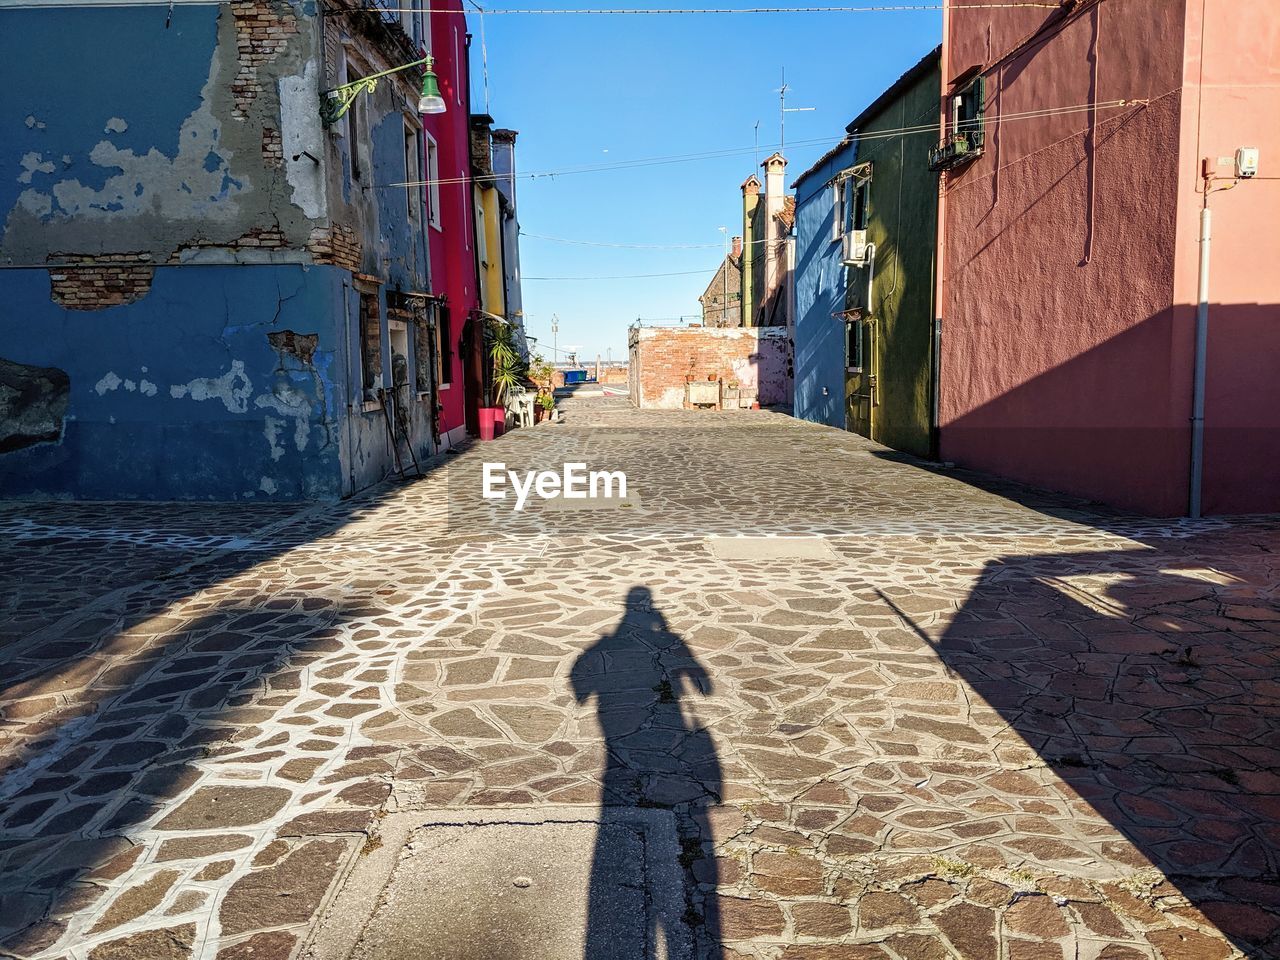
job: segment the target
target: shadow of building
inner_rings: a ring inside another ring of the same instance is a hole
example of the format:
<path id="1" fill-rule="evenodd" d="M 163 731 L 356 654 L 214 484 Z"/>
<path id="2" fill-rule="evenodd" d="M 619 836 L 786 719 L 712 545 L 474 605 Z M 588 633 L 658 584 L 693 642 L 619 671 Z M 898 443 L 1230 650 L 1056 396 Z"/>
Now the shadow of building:
<path id="1" fill-rule="evenodd" d="M 1155 866 L 1202 915 L 1247 955 L 1273 956 L 1280 945 L 1280 861 L 1276 853 L 1280 757 L 1280 691 L 1275 680 L 1280 663 L 1280 607 L 1267 580 L 1278 545 L 1274 532 L 1241 526 L 1220 533 L 1152 541 L 1151 549 L 1048 553 L 1000 558 L 987 564 L 950 626 L 933 644 L 942 661 L 968 683 L 1039 755 L 1068 788 L 1129 842 L 1104 839 L 1096 851 L 1122 873 Z M 1174 930 L 1148 932 L 1157 949 L 1178 947 L 1157 941 Z"/>

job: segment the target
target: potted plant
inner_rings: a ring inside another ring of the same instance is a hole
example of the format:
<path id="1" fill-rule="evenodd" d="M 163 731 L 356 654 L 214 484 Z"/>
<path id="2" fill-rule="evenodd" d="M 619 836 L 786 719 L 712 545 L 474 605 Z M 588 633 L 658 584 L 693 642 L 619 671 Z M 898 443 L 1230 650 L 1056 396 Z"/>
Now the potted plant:
<path id="1" fill-rule="evenodd" d="M 549 420 L 552 419 L 555 406 L 555 401 L 554 396 L 550 393 L 542 393 L 537 397 L 536 412 L 536 417 L 538 421 L 545 419 Z"/>
<path id="2" fill-rule="evenodd" d="M 480 408 L 480 435 L 482 440 L 491 440 L 505 432 L 506 420 L 505 398 L 514 390 L 520 386 L 528 370 L 528 365 L 521 357 L 515 343 L 512 326 L 505 322 L 494 320 L 485 325 L 485 340 L 491 366 L 488 394 L 489 404 Z"/>

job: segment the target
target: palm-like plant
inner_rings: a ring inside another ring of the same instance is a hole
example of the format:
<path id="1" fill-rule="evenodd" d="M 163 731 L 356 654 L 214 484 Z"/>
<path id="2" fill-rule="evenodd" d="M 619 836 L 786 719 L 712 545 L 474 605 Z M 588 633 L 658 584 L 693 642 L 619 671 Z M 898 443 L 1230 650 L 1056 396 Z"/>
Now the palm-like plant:
<path id="1" fill-rule="evenodd" d="M 502 406 L 505 397 L 522 383 L 527 370 L 527 365 L 520 355 L 515 343 L 513 329 L 509 324 L 492 321 L 486 327 L 486 336 L 492 367 L 493 406 Z"/>

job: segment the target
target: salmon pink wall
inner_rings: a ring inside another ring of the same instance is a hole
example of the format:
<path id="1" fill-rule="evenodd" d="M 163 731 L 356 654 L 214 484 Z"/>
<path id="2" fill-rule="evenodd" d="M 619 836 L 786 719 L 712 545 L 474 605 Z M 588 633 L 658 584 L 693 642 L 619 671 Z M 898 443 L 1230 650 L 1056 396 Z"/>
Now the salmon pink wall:
<path id="1" fill-rule="evenodd" d="M 1209 195 L 1213 238 L 1211 246 L 1209 342 L 1207 358 L 1205 463 L 1203 503 L 1205 513 L 1280 512 L 1280 267 L 1280 81 L 1280 5 L 1203 0 L 1187 4 L 1182 155 L 1175 291 L 1179 311 L 1193 318 L 1197 298 L 1199 216 L 1203 200 L 1200 159 L 1209 158 L 1216 175 L 1230 176 L 1234 164 L 1218 164 L 1218 158 L 1233 158 L 1238 146 L 1258 147 L 1261 152 L 1260 177 Z"/>
<path id="2" fill-rule="evenodd" d="M 1177 513 L 1184 499 L 1186 410 L 1181 406 L 1190 372 L 1172 310 L 1178 124 L 1182 21 L 1180 4 L 1110 0 L 1071 18 L 1037 12 L 1011 16 L 953 11 L 949 25 L 952 75 L 978 63 L 986 70 L 988 114 L 994 116 L 1115 99 L 1151 99 L 1149 106 L 1099 111 L 1095 134 L 1088 111 L 992 123 L 984 156 L 947 178 L 940 412 L 943 457 L 1039 485 L 1156 513 Z M 1143 62 L 1135 62 L 1131 37 L 1145 35 Z M 1046 29 L 1039 41 L 1018 47 L 1036 28 Z"/>

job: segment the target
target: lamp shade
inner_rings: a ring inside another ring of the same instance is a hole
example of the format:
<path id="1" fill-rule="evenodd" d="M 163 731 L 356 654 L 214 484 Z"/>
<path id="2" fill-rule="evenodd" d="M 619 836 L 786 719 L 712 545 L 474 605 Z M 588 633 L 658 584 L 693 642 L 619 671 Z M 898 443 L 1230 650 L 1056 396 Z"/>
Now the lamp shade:
<path id="1" fill-rule="evenodd" d="M 429 66 L 423 77 L 421 96 L 418 102 L 418 111 L 422 114 L 438 114 L 446 112 L 446 104 L 440 92 L 436 75 Z"/>

